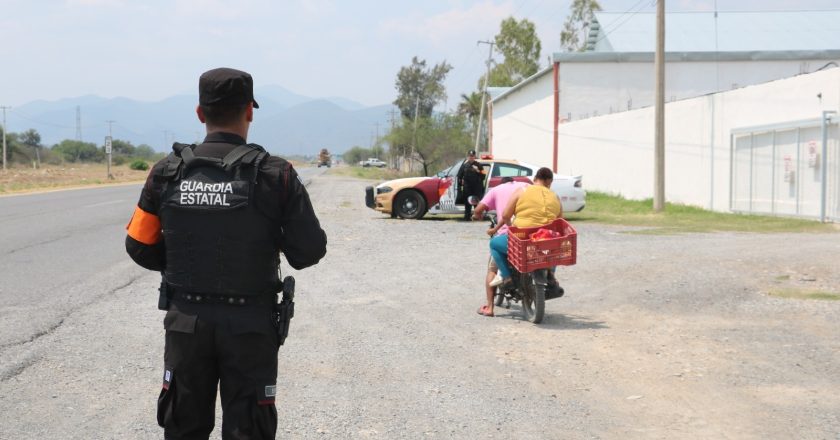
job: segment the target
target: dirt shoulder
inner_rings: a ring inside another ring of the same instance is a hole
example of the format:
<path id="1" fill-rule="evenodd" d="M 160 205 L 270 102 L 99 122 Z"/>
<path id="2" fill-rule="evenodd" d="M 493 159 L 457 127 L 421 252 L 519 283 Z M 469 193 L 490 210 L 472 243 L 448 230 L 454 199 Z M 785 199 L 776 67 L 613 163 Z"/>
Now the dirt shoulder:
<path id="1" fill-rule="evenodd" d="M 5 171 L 0 171 L 0 196 L 4 195 L 45 191 L 114 184 L 141 183 L 146 179 L 149 171 L 132 170 L 126 165 L 111 167 L 112 180 L 108 178 L 107 165 L 103 164 L 67 164 L 61 166 L 45 165 L 38 169 L 17 167 L 9 168 Z"/>
<path id="2" fill-rule="evenodd" d="M 405 427 L 411 438 L 434 435 L 454 438 L 835 438 L 840 431 L 840 399 L 833 390 L 840 388 L 840 347 L 837 343 L 840 301 L 808 301 L 780 298 L 767 294 L 782 285 L 805 289 L 836 289 L 840 284 L 840 270 L 833 262 L 840 249 L 840 242 L 823 234 L 700 233 L 650 236 L 626 233 L 633 229 L 579 221 L 579 264 L 559 271 L 567 296 L 547 302 L 546 319 L 539 327 L 520 320 L 518 306 L 497 309 L 496 318 L 477 316 L 487 255 L 486 224 L 428 218 L 417 222 L 392 219 L 363 206 L 364 181 L 327 175 L 310 187 L 318 212 L 331 238 L 328 257 L 317 270 L 322 292 L 311 292 L 301 307 L 307 331 L 290 348 L 286 362 L 291 378 L 290 399 L 294 401 L 316 394 L 337 409 L 336 420 L 322 428 L 336 438 L 357 436 L 352 426 L 387 437 Z M 301 433 L 304 408 L 281 411 L 290 433 Z M 296 344 L 319 348 L 326 360 Z M 306 369 L 314 367 L 317 381 L 307 379 Z"/>

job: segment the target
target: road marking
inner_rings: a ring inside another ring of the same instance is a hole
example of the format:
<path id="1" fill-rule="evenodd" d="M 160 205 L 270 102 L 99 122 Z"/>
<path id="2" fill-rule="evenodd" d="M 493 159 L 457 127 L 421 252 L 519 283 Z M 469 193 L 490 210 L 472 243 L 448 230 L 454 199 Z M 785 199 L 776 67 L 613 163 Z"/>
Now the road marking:
<path id="1" fill-rule="evenodd" d="M 118 200 L 116 200 L 105 202 L 97 203 L 89 205 L 85 205 L 82 207 L 86 208 L 90 208 L 108 205 L 125 202 L 121 199 Z"/>

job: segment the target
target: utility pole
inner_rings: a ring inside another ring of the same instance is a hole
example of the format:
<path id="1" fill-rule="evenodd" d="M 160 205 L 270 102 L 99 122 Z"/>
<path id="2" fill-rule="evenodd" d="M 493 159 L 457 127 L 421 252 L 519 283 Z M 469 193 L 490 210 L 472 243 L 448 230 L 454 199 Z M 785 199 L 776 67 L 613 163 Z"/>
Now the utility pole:
<path id="1" fill-rule="evenodd" d="M 492 55 L 495 42 L 493 41 L 478 41 L 476 45 L 485 44 L 489 45 L 488 57 L 486 61 L 486 72 L 481 93 L 481 101 L 479 117 L 477 123 L 474 150 L 478 151 L 479 147 L 480 136 L 484 113 L 486 93 L 492 59 Z"/>
<path id="2" fill-rule="evenodd" d="M 374 151 L 376 151 L 376 155 L 377 157 L 381 156 L 381 154 L 379 148 L 378 149 L 379 143 L 379 128 L 380 124 L 381 123 L 377 122 L 374 124 L 376 129 L 375 132 L 376 132 L 374 141 L 373 146 Z"/>
<path id="3" fill-rule="evenodd" d="M 9 106 L 0 106 L 3 112 L 3 128 L 2 151 L 2 168 L 4 172 L 7 168 L 7 150 L 6 135 L 7 131 L 6 116 L 6 110 L 12 108 Z"/>
<path id="4" fill-rule="evenodd" d="M 106 123 L 108 123 L 109 130 L 109 134 L 106 140 L 106 153 L 108 157 L 107 164 L 107 176 L 109 180 L 114 178 L 111 173 L 112 151 L 112 124 L 117 121 L 111 120 L 107 120 Z"/>
<path id="5" fill-rule="evenodd" d="M 392 108 L 385 114 L 389 114 L 389 121 L 391 126 L 391 130 L 395 129 L 396 123 L 396 115 L 397 111 L 394 107 L 390 107 Z"/>
<path id="6" fill-rule="evenodd" d="M 665 118 L 664 110 L 665 76 L 664 48 L 665 44 L 665 0 L 657 0 L 656 36 L 655 71 L 655 166 L 653 207 L 655 212 L 662 212 L 665 207 Z"/>
<path id="7" fill-rule="evenodd" d="M 76 140 L 80 142 L 82 141 L 81 119 L 81 113 L 80 106 L 76 105 Z"/>
<path id="8" fill-rule="evenodd" d="M 409 172 L 413 171 L 413 160 L 415 152 L 415 146 L 417 142 L 417 137 L 416 133 L 417 129 L 417 120 L 419 112 L 419 105 L 420 95 L 418 94 L 416 98 L 415 112 L 414 119 L 413 136 L 414 138 L 412 144 L 411 150 L 411 154 L 409 158 Z"/>

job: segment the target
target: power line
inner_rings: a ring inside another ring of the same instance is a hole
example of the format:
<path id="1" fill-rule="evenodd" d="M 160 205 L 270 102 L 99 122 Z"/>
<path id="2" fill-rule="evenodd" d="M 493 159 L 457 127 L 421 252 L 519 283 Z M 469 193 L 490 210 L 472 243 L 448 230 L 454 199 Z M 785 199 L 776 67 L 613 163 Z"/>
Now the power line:
<path id="1" fill-rule="evenodd" d="M 38 120 L 25 115 L 17 110 L 12 112 L 16 116 L 20 118 L 39 125 L 50 126 L 59 128 L 68 129 L 73 128 L 72 126 L 54 123 L 41 121 Z"/>

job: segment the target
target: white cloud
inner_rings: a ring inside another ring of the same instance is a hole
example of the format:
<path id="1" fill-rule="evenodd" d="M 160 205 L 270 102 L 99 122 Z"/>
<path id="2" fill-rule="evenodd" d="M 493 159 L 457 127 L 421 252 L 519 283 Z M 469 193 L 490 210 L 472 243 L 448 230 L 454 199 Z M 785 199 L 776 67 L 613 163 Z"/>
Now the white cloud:
<path id="1" fill-rule="evenodd" d="M 67 0 L 65 5 L 72 6 L 96 7 L 109 6 L 116 7 L 125 5 L 125 0 Z"/>
<path id="2" fill-rule="evenodd" d="M 297 0 L 298 8 L 305 12 L 307 15 L 316 16 L 335 13 L 338 9 L 334 1 L 332 0 Z"/>
<path id="3" fill-rule="evenodd" d="M 710 0 L 680 0 L 678 4 L 679 10 L 692 11 L 709 11 L 714 10 L 714 1 Z"/>
<path id="4" fill-rule="evenodd" d="M 498 4 L 491 1 L 485 1 L 473 5 L 467 9 L 454 9 L 435 15 L 427 17 L 411 16 L 387 20 L 383 21 L 379 28 L 385 33 L 403 35 L 411 38 L 428 40 L 437 45 L 450 42 L 463 36 L 480 37 L 490 29 L 494 32 L 502 20 L 512 14 L 513 8 L 509 2 Z M 492 33 L 486 36 L 492 37 Z"/>

